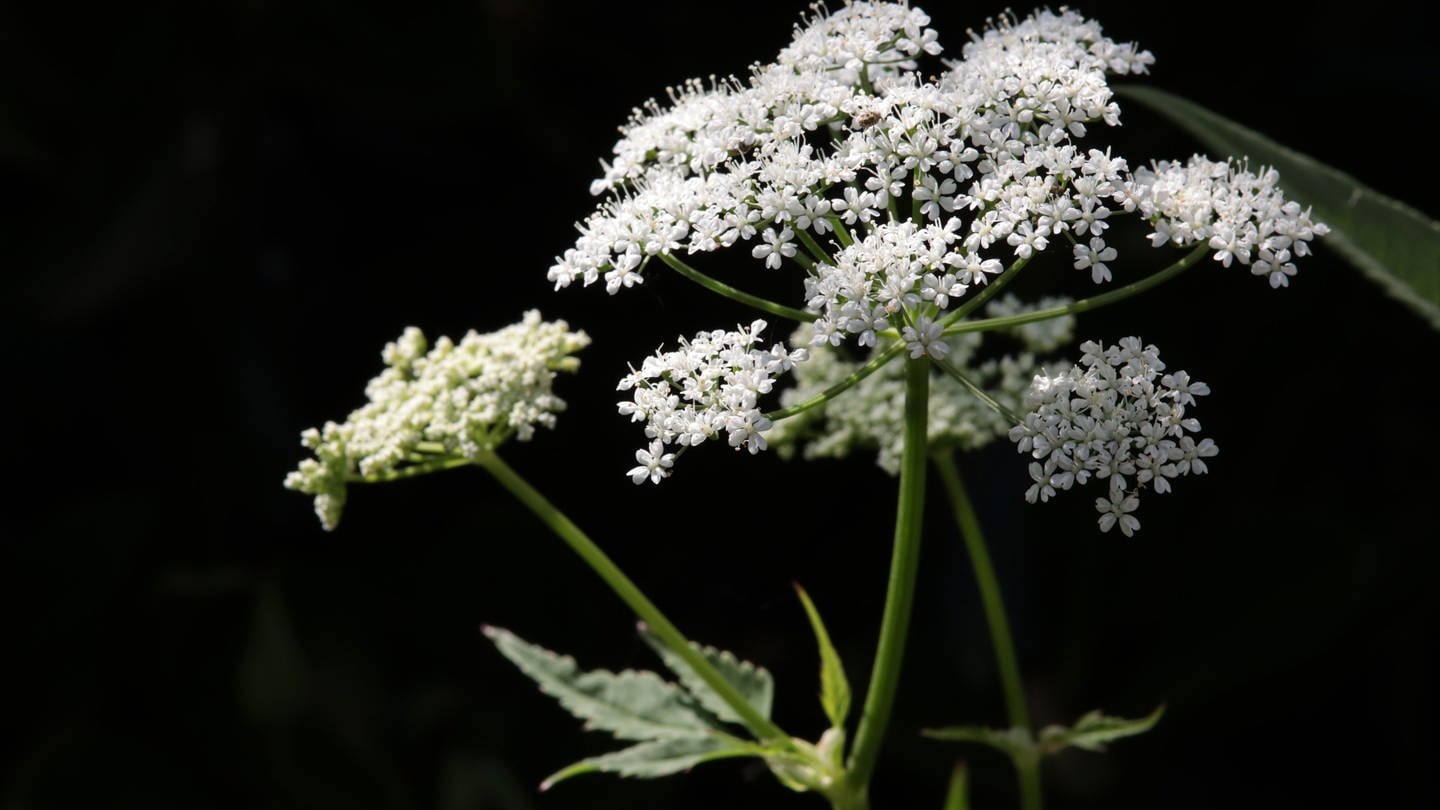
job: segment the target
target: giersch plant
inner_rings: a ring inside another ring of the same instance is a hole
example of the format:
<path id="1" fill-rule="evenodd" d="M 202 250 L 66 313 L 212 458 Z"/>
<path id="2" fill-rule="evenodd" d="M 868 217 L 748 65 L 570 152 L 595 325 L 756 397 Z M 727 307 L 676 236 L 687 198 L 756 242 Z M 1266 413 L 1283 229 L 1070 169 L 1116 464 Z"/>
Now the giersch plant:
<path id="1" fill-rule="evenodd" d="M 1242 159 L 1201 157 L 1134 165 L 1107 146 L 1104 133 L 1120 123 L 1120 107 L 1108 77 L 1146 74 L 1151 53 L 1104 37 L 1100 25 L 1070 10 L 1002 17 L 949 52 L 919 7 L 856 1 L 806 18 L 777 57 L 744 78 L 687 82 L 633 113 L 592 192 L 604 198 L 547 274 L 557 288 L 601 283 L 614 296 L 666 270 L 755 309 L 761 317 L 732 329 L 708 328 L 638 361 L 619 379 L 619 412 L 643 433 L 630 476 L 637 485 L 661 485 L 693 450 L 714 440 L 755 455 L 769 449 L 812 457 L 868 451 L 898 480 L 891 567 L 881 627 L 864 696 L 855 696 L 816 606 L 802 589 L 798 596 L 820 646 L 820 702 L 831 727 L 813 741 L 791 735 L 772 719 L 773 684 L 767 669 L 689 640 L 591 538 L 501 458 L 510 441 L 524 442 L 566 407 L 551 388 L 559 372 L 576 370 L 587 335 L 532 311 L 501 331 L 430 342 L 414 327 L 384 349 L 385 369 L 365 389 L 369 402 L 346 419 L 302 434 L 312 453 L 284 483 L 310 495 L 325 529 L 336 528 L 351 484 L 385 482 L 473 464 L 486 470 L 583 559 L 634 612 L 667 673 L 590 671 L 503 628 L 485 628 L 498 650 L 576 717 L 624 742 L 619 749 L 557 769 L 545 787 L 589 771 L 658 778 L 721 758 L 758 757 L 784 786 L 823 795 L 837 810 L 865 809 L 898 687 L 914 596 L 925 498 L 937 491 L 948 501 L 974 568 L 1003 688 L 1008 728 L 935 727 L 929 737 L 993 745 L 1014 761 L 1022 808 L 1041 808 L 1040 759 L 1069 746 L 1092 749 L 1151 728 L 1162 713 L 1129 720 L 1091 712 L 1065 727 L 1032 726 L 997 577 L 954 456 L 1000 439 L 1014 444 L 1033 481 L 1023 497 L 1031 503 L 1092 493 L 1099 532 L 1137 533 L 1141 500 L 1206 471 L 1218 449 L 1194 416 L 1206 383 L 1166 366 L 1157 347 L 1136 336 L 1073 343 L 1076 315 L 1142 294 L 1162 295 L 1164 283 L 1200 263 L 1255 275 L 1261 288 L 1286 288 L 1318 236 L 1438 323 L 1434 270 L 1440 237 L 1436 224 L 1333 171 L 1181 99 L 1141 87 L 1121 91 Z M 1023 300 L 1007 291 L 1038 255 L 1057 251 L 1095 286 L 1090 296 Z M 710 253 L 742 254 L 758 273 L 793 273 L 804 295 L 789 303 L 766 300 L 698 269 Z M 1120 255 L 1109 228 L 1126 217 L 1142 223 L 1155 255 L 1124 256 L 1156 270 L 1124 285 L 1111 280 Z M 944 807 L 966 807 L 963 773 L 957 772 Z M 766 319 L 792 322 L 792 332 L 777 335 Z M 1399 249 L 1375 230 L 1408 235 Z"/>

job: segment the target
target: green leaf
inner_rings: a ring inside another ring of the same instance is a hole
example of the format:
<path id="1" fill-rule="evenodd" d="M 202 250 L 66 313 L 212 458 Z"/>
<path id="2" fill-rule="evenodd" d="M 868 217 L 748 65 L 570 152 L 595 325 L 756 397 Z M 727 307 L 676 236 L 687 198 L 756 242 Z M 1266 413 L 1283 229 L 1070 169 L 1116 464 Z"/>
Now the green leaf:
<path id="1" fill-rule="evenodd" d="M 1049 726 L 1040 732 L 1040 749 L 1043 754 L 1055 753 L 1067 747 L 1074 747 L 1092 751 L 1104 751 L 1106 743 L 1118 739 L 1143 733 L 1151 729 L 1164 713 L 1163 705 L 1146 717 L 1134 720 L 1103 715 L 1100 711 L 1092 711 L 1081 717 L 1073 727 Z"/>
<path id="2" fill-rule="evenodd" d="M 768 719 L 772 710 L 774 687 L 773 678 L 766 669 L 738 658 L 731 653 L 691 642 L 691 646 L 721 674 L 760 715 Z M 642 637 L 661 658 L 664 663 L 677 677 L 680 683 L 701 706 L 724 722 L 743 723 L 737 712 L 683 659 L 642 623 L 639 628 Z"/>
<path id="3" fill-rule="evenodd" d="M 585 759 L 560 770 L 543 781 L 539 789 L 546 790 L 559 782 L 584 773 L 606 772 L 628 777 L 653 778 L 682 772 L 704 762 L 725 758 L 761 755 L 763 749 L 732 739 L 713 737 L 687 737 L 643 742 L 618 751 Z"/>
<path id="4" fill-rule="evenodd" d="M 1313 218 L 1330 226 L 1331 233 L 1317 241 L 1330 247 L 1395 298 L 1412 308 L 1436 328 L 1440 328 L 1440 223 L 1403 203 L 1374 191 L 1352 177 L 1183 98 L 1148 86 L 1123 85 L 1112 88 L 1121 96 L 1136 101 L 1175 123 L 1210 149 L 1223 155 L 1244 156 L 1277 169 L 1285 196 L 1311 208 Z"/>
<path id="5" fill-rule="evenodd" d="M 556 698 L 564 708 L 585 722 L 585 729 L 609 731 L 619 739 L 652 740 L 706 736 L 713 727 L 695 708 L 689 696 L 678 687 L 647 671 L 625 671 L 616 673 L 600 670 L 581 672 L 573 658 L 563 656 L 524 641 L 504 629 L 486 626 L 483 631 L 502 653 L 539 684 L 542 691 Z"/>
<path id="6" fill-rule="evenodd" d="M 820 680 L 821 684 L 820 698 L 822 706 L 833 727 L 843 729 L 852 703 L 851 690 L 841 660 L 832 643 L 817 609 L 805 590 L 797 582 L 794 586 L 807 614 L 818 643 L 821 660 Z"/>
<path id="7" fill-rule="evenodd" d="M 995 729 L 979 726 L 955 726 L 936 729 L 923 729 L 921 735 L 938 740 L 980 743 L 999 750 L 1016 759 L 1035 755 L 1038 750 L 1030 733 L 1025 728 Z"/>
<path id="8" fill-rule="evenodd" d="M 969 784 L 967 767 L 964 761 L 959 761 L 953 768 L 946 795 L 943 810 L 969 810 L 970 806 L 968 788 Z"/>

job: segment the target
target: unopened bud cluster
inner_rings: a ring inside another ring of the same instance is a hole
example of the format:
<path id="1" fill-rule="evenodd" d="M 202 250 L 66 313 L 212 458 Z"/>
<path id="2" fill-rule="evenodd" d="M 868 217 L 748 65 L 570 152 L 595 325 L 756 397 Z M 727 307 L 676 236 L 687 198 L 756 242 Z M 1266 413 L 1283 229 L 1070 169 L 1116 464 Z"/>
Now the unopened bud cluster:
<path id="1" fill-rule="evenodd" d="M 349 482 L 376 480 L 447 457 L 475 459 L 513 437 L 526 442 L 538 427 L 554 427 L 556 414 L 565 408 L 565 402 L 551 392 L 556 372 L 577 370 L 579 359 L 570 356 L 590 343 L 585 332 L 571 332 L 564 321 L 543 322 L 538 311 L 531 310 L 518 323 L 492 333 L 468 332 L 458 344 L 443 336 L 430 348 L 420 328 L 408 327 L 397 341 L 387 344 L 382 353 L 386 368 L 366 385 L 367 404 L 351 413 L 344 423 L 328 422 L 320 429 L 305 430 L 301 443 L 315 453 L 285 478 L 285 487 L 315 496 L 315 509 L 326 530 L 339 524 Z"/>

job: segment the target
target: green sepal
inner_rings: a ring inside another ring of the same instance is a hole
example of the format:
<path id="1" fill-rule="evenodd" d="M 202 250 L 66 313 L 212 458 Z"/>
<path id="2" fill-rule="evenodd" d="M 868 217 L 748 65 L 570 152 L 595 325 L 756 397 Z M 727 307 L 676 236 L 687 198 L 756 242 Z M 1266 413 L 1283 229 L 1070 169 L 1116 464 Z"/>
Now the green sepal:
<path id="1" fill-rule="evenodd" d="M 1252 161 L 1271 166 L 1280 172 L 1280 185 L 1286 197 L 1311 208 L 1312 218 L 1329 226 L 1333 230 L 1316 243 L 1327 245 L 1394 297 L 1413 309 L 1435 327 L 1440 329 L 1440 224 L 1412 207 L 1369 188 L 1347 174 L 1293 150 L 1189 100 L 1149 86 L 1121 85 L 1112 87 L 1119 96 L 1140 103 L 1171 121 L 1210 149 L 1222 155 L 1246 156 Z"/>
<path id="2" fill-rule="evenodd" d="M 921 735 L 934 739 L 948 741 L 981 743 L 1001 751 L 1014 758 L 1033 757 L 1039 751 L 1031 732 L 1023 728 L 996 729 L 980 726 L 954 726 L 935 729 L 923 729 Z"/>
<path id="3" fill-rule="evenodd" d="M 1091 751 L 1104 751 L 1106 744 L 1114 740 L 1144 733 L 1154 727 L 1163 714 L 1166 707 L 1162 705 L 1149 715 L 1139 719 L 1129 719 L 1107 716 L 1096 710 L 1085 714 L 1071 727 L 1052 725 L 1040 731 L 1039 746 L 1041 753 L 1053 754 L 1069 746 Z"/>
<path id="4" fill-rule="evenodd" d="M 581 672 L 574 659 L 526 642 L 504 629 L 486 626 L 483 631 L 502 653 L 538 684 L 543 692 L 556 698 L 565 709 L 583 721 L 585 729 L 608 731 L 619 739 L 648 740 L 703 737 L 713 732 L 713 725 L 697 708 L 689 694 L 652 672 L 627 670 L 617 673 L 600 670 Z"/>
<path id="5" fill-rule="evenodd" d="M 821 662 L 820 677 L 820 703 L 833 728 L 843 729 L 851 707 L 852 694 L 840 657 L 834 648 L 824 624 L 817 609 L 805 590 L 796 582 L 794 587 L 806 612 L 818 644 Z"/>
<path id="6" fill-rule="evenodd" d="M 770 719 L 774 693 L 773 678 L 765 668 L 740 659 L 729 652 L 691 642 L 691 647 L 710 663 L 763 718 Z M 642 622 L 639 627 L 641 638 L 658 654 L 664 663 L 677 677 L 681 686 L 706 710 L 723 722 L 742 723 L 742 718 L 687 662 L 671 649 Z"/>
<path id="7" fill-rule="evenodd" d="M 617 751 L 584 759 L 558 771 L 545 779 L 540 786 L 541 791 L 547 790 L 562 781 L 581 774 L 599 772 L 613 773 L 624 777 L 655 778 L 686 771 L 701 763 L 719 759 L 746 756 L 764 756 L 764 749 L 738 740 L 714 736 L 676 738 L 646 741 Z"/>

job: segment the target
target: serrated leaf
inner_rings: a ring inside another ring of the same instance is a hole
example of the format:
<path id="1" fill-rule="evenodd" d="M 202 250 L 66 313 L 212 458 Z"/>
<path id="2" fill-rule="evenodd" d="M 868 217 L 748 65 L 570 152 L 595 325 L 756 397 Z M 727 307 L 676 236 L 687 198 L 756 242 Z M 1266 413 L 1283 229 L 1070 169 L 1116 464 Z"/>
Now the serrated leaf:
<path id="1" fill-rule="evenodd" d="M 794 586 L 806 612 L 818 644 L 821 661 L 820 681 L 821 685 L 820 699 L 822 707 L 834 728 L 844 728 L 851 705 L 852 695 L 842 662 L 832 643 L 817 609 L 805 590 L 797 582 Z"/>
<path id="2" fill-rule="evenodd" d="M 1042 730 L 1040 736 L 1040 750 L 1044 753 L 1055 753 L 1067 747 L 1074 747 L 1092 751 L 1104 751 L 1107 743 L 1114 740 L 1143 733 L 1151 729 L 1164 713 L 1163 705 L 1146 717 L 1138 719 L 1129 719 L 1106 716 L 1097 710 L 1085 714 L 1072 727 L 1050 726 Z"/>
<path id="3" fill-rule="evenodd" d="M 1411 307 L 1433 326 L 1440 329 L 1440 224 L 1412 207 L 1369 188 L 1352 177 L 1183 98 L 1150 86 L 1123 85 L 1114 87 L 1117 94 L 1140 103 L 1181 127 L 1211 150 L 1272 166 L 1280 172 L 1280 186 L 1287 197 L 1311 208 L 1313 218 L 1328 225 L 1333 230 L 1321 240 L 1394 297 Z"/>
<path id="4" fill-rule="evenodd" d="M 691 737 L 643 742 L 621 750 L 579 761 L 555 773 L 542 782 L 540 790 L 546 790 L 563 780 L 585 773 L 606 772 L 628 777 L 653 778 L 685 771 L 704 762 L 725 758 L 761 755 L 762 749 L 736 740 L 716 737 Z"/>
<path id="5" fill-rule="evenodd" d="M 740 694 L 762 716 L 769 719 L 773 703 L 774 687 L 773 678 L 765 668 L 740 659 L 731 653 L 691 642 L 691 647 L 706 659 Z M 640 625 L 640 634 L 678 679 L 680 683 L 701 706 L 724 722 L 743 723 L 742 718 L 687 662 L 665 644 L 648 627 Z"/>
<path id="6" fill-rule="evenodd" d="M 922 735 L 933 739 L 949 741 L 980 743 L 997 749 L 1015 758 L 1035 755 L 1037 749 L 1031 734 L 1024 728 L 995 729 L 979 726 L 956 726 L 943 728 L 922 730 Z"/>
<path id="7" fill-rule="evenodd" d="M 483 631 L 501 652 L 537 683 L 543 692 L 556 698 L 564 708 L 585 722 L 585 729 L 608 731 L 619 739 L 654 740 L 706 736 L 713 727 L 694 707 L 688 695 L 673 683 L 665 681 L 653 672 L 628 670 L 617 673 L 600 670 L 581 672 L 574 659 L 529 643 L 502 628 L 486 627 Z"/>

